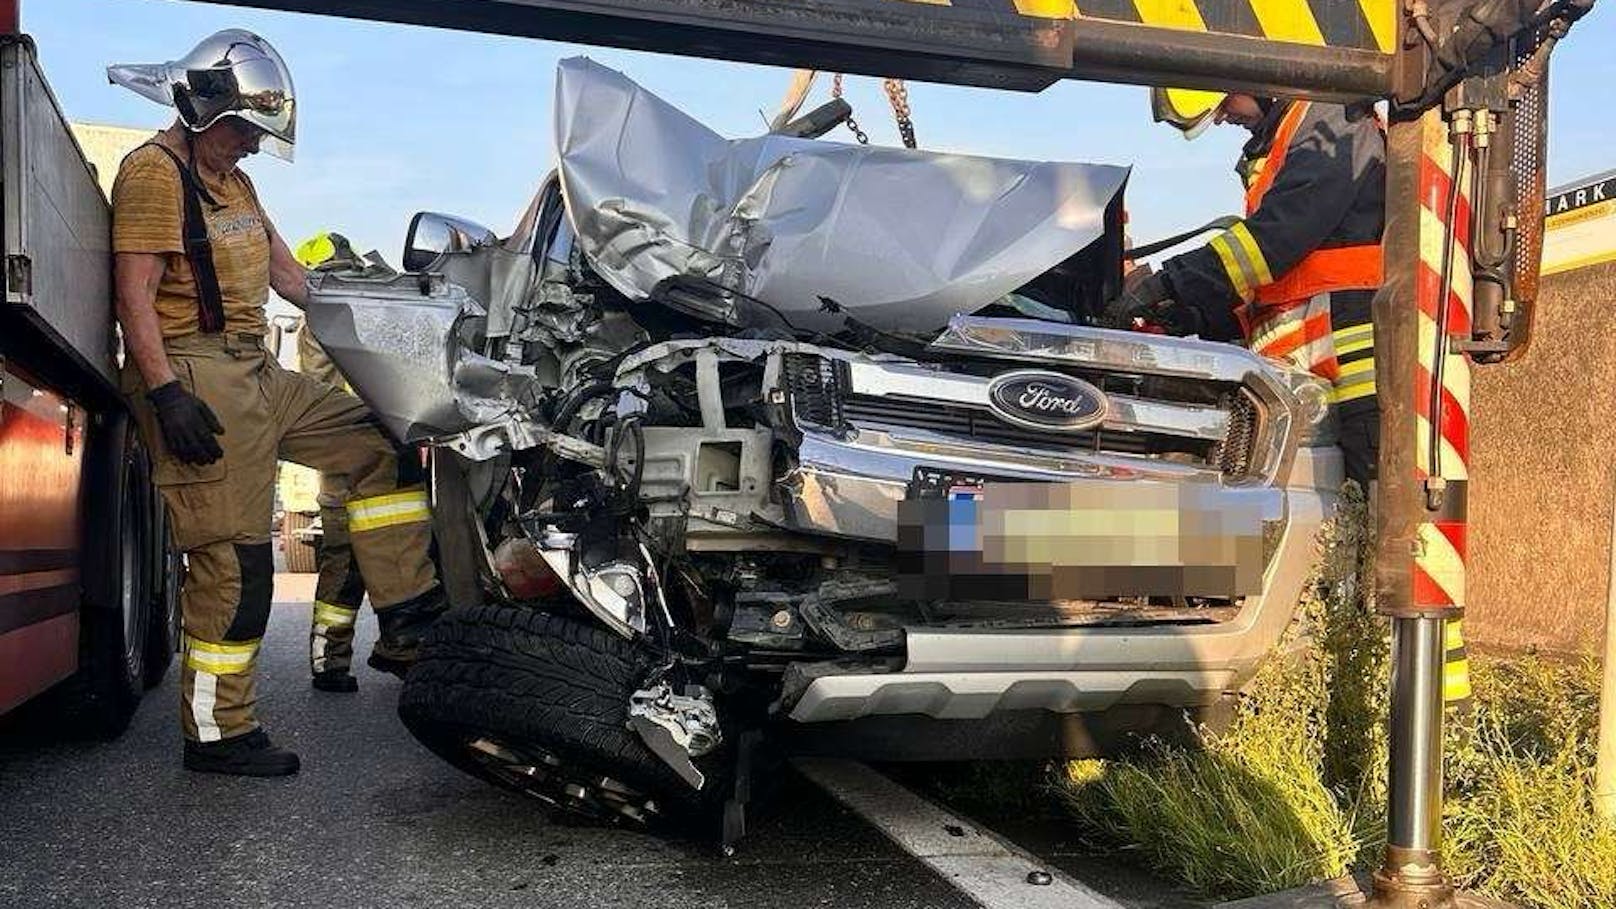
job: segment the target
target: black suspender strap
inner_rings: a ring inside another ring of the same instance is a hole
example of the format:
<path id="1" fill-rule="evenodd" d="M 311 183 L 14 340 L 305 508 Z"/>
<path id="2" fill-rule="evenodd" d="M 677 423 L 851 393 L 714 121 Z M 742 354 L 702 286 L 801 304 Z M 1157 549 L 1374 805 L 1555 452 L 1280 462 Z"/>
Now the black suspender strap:
<path id="1" fill-rule="evenodd" d="M 170 149 L 156 142 L 147 143 L 160 149 L 170 158 L 178 169 L 182 185 L 184 223 L 183 228 L 184 253 L 195 277 L 198 290 L 198 314 L 201 332 L 218 333 L 223 331 L 225 324 L 222 296 L 215 267 L 212 246 L 202 208 L 203 201 L 216 205 L 191 167 Z"/>

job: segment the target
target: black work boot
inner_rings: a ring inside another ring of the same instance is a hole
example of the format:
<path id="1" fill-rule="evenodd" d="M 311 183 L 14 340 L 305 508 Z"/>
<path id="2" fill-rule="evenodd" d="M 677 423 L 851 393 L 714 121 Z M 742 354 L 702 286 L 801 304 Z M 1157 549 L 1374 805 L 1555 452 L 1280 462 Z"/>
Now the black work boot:
<path id="1" fill-rule="evenodd" d="M 403 678 L 418 656 L 421 642 L 426 632 L 448 606 L 446 596 L 441 585 L 435 585 L 427 591 L 411 599 L 387 608 L 376 611 L 380 634 L 367 661 L 370 667 Z"/>
<path id="2" fill-rule="evenodd" d="M 358 688 L 357 679 L 346 669 L 332 669 L 312 674 L 312 685 L 315 689 L 326 692 L 349 693 L 356 692 Z"/>
<path id="3" fill-rule="evenodd" d="M 263 777 L 285 776 L 297 773 L 301 767 L 297 754 L 272 744 L 261 728 L 249 733 L 221 741 L 205 743 L 185 741 L 183 763 L 185 768 L 192 771 L 242 776 Z"/>

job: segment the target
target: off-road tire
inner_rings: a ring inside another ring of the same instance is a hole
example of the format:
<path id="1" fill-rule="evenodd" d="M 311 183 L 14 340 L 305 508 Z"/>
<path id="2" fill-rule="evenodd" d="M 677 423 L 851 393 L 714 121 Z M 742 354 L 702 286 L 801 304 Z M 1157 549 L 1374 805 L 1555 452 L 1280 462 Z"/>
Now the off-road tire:
<path id="1" fill-rule="evenodd" d="M 316 516 L 288 510 L 284 515 L 282 523 L 281 537 L 285 558 L 286 571 L 293 573 L 317 573 L 318 567 L 316 547 L 300 540 L 297 533 L 311 526 Z"/>
<path id="2" fill-rule="evenodd" d="M 725 748 L 696 761 L 707 780 L 700 792 L 691 788 L 626 725 L 629 698 L 653 667 L 652 655 L 644 648 L 613 633 L 573 619 L 519 607 L 488 605 L 449 611 L 430 631 L 417 664 L 410 670 L 401 692 L 399 712 L 406 727 L 430 750 L 469 773 L 507 788 L 521 790 L 477 760 L 468 745 L 479 739 L 491 739 L 509 747 L 541 749 L 559 758 L 565 766 L 621 781 L 655 801 L 660 809 L 651 823 L 682 825 L 709 819 L 729 792 L 728 762 Z"/>

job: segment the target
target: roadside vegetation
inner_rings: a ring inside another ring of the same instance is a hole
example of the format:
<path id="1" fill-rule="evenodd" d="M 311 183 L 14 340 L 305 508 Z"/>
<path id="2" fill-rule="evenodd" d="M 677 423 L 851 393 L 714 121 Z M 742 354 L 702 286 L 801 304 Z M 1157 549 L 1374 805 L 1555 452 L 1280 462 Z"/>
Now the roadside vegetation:
<path id="1" fill-rule="evenodd" d="M 1388 628 L 1355 584 L 1355 562 L 1368 556 L 1362 501 L 1353 501 L 1324 535 L 1324 562 L 1283 657 L 1268 662 L 1226 731 L 1200 733 L 1205 747 L 1185 750 L 1150 744 L 1139 757 L 1115 761 L 1078 761 L 1065 764 L 1052 782 L 1059 799 L 1089 840 L 1133 855 L 1138 862 L 1207 899 L 1229 899 L 1265 893 L 1378 866 L 1384 838 L 1385 705 L 1388 682 Z M 1488 656 L 1471 653 L 1474 705 L 1465 713 L 1449 710 L 1445 866 L 1458 885 L 1526 907 L 1577 909 L 1616 906 L 1616 826 L 1593 815 L 1592 798 L 1599 673 L 1595 660 L 1571 663 L 1535 656 Z"/>

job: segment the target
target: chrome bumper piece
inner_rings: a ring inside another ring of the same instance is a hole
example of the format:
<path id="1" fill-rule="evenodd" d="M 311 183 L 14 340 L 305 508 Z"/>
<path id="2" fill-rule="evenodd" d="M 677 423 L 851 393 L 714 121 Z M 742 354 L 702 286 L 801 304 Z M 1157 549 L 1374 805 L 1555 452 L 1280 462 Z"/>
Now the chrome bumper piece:
<path id="1" fill-rule="evenodd" d="M 1203 484 L 1213 497 L 1227 497 L 1230 506 L 1250 507 L 1253 499 L 1263 500 L 1262 511 L 1278 515 L 1283 495 L 1276 488 L 1260 486 L 1225 486 L 1215 470 L 1165 461 L 1099 453 L 1054 454 L 989 445 L 973 445 L 920 430 L 890 431 L 856 430 L 843 439 L 825 433 L 805 432 L 798 448 L 798 465 L 782 482 L 789 524 L 798 531 L 896 543 L 899 533 L 898 511 L 917 469 L 924 468 L 1013 481 Z"/>
<path id="2" fill-rule="evenodd" d="M 1207 705 L 1244 685 L 1279 642 L 1291 620 L 1313 565 L 1317 531 L 1334 507 L 1343 476 L 1339 452 L 1331 447 L 1298 451 L 1292 483 L 1284 492 L 1286 525 L 1277 552 L 1264 573 L 1262 595 L 1244 598 L 1237 616 L 1223 623 L 1189 626 L 997 630 L 911 628 L 906 631 L 906 664 L 901 672 L 827 676 L 812 681 L 788 712 L 796 722 L 813 723 L 907 714 L 957 720 L 982 719 L 1000 710 L 1041 709 L 1057 712 L 1088 712 L 1119 704 L 1150 703 L 1185 707 Z"/>

